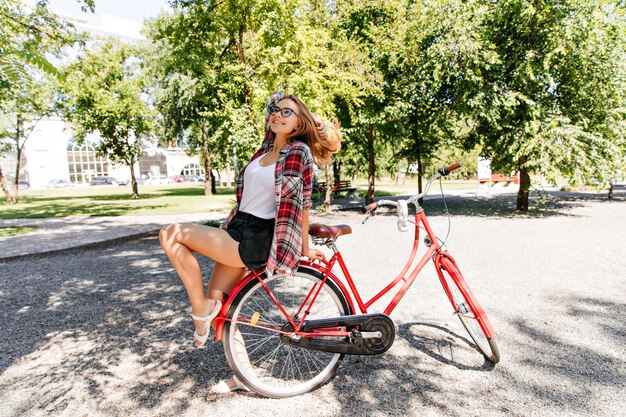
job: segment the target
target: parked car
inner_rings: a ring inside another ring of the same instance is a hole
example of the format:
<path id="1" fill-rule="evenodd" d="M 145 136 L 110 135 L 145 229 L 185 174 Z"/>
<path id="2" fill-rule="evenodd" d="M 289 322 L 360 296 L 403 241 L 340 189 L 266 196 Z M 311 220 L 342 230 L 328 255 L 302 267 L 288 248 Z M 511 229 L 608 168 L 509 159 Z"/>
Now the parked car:
<path id="1" fill-rule="evenodd" d="M 131 180 L 129 179 L 126 179 L 122 180 L 118 180 L 118 185 L 123 186 L 129 185 L 131 184 Z M 142 178 L 141 177 L 137 177 L 135 178 L 138 185 L 143 185 L 144 182 Z"/>
<path id="2" fill-rule="evenodd" d="M 50 180 L 48 184 L 48 188 L 62 188 L 71 187 L 72 185 L 68 180 L 64 179 L 52 179 L 54 180 Z"/>
<path id="3" fill-rule="evenodd" d="M 185 176 L 181 175 L 176 175 L 172 177 L 172 180 L 176 183 L 178 183 L 187 182 L 188 180 Z"/>
<path id="4" fill-rule="evenodd" d="M 29 189 L 30 187 L 30 185 L 28 181 L 24 180 L 19 180 L 18 183 L 18 189 Z"/>
<path id="5" fill-rule="evenodd" d="M 205 180 L 203 176 L 195 175 L 188 175 L 190 176 L 185 176 L 185 181 L 188 182 L 205 182 Z"/>
<path id="6" fill-rule="evenodd" d="M 149 178 L 144 182 L 148 185 L 156 185 L 169 184 L 174 182 L 172 179 L 164 175 L 159 175 L 161 176 L 157 176 Z"/>
<path id="7" fill-rule="evenodd" d="M 118 181 L 113 177 L 107 176 L 96 176 L 91 179 L 90 184 L 90 185 L 94 186 L 97 185 L 117 185 Z"/>

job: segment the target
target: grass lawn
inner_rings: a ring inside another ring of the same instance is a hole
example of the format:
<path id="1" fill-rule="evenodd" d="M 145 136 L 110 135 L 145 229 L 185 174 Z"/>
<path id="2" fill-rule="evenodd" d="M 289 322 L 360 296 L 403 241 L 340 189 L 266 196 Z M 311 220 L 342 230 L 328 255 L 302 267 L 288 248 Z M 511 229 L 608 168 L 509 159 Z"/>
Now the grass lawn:
<path id="1" fill-rule="evenodd" d="M 40 228 L 37 226 L 14 226 L 10 227 L 0 227 L 0 238 L 5 237 L 17 236 L 18 235 L 30 233 L 35 231 Z"/>
<path id="2" fill-rule="evenodd" d="M 4 202 L 0 203 L 0 219 L 65 217 L 70 216 L 112 216 L 135 215 L 157 215 L 191 213 L 212 211 L 227 210 L 234 206 L 235 197 L 233 188 L 222 188 L 218 187 L 216 195 L 208 197 L 204 195 L 203 185 L 175 184 L 166 185 L 139 186 L 139 199 L 131 199 L 130 186 L 104 186 L 71 188 L 44 190 L 25 190 L 20 193 L 20 202 L 16 205 L 9 205 Z"/>
<path id="3" fill-rule="evenodd" d="M 203 184 L 187 184 L 147 185 L 139 186 L 140 199 L 131 199 L 130 186 L 103 186 L 40 190 L 21 190 L 20 201 L 18 205 L 8 205 L 4 201 L 0 202 L 0 219 L 65 217 L 70 216 L 113 216 L 136 215 L 164 215 L 229 210 L 235 203 L 234 187 L 217 187 L 217 194 L 209 197 L 204 195 Z M 396 185 L 392 180 L 377 180 L 376 189 L 376 197 L 417 193 L 417 182 L 409 179 L 405 184 Z M 444 189 L 467 189 L 476 187 L 476 181 L 449 181 L 443 183 Z M 362 197 L 367 191 L 367 181 L 361 180 L 354 183 Z M 318 197 L 314 193 L 313 200 Z"/>

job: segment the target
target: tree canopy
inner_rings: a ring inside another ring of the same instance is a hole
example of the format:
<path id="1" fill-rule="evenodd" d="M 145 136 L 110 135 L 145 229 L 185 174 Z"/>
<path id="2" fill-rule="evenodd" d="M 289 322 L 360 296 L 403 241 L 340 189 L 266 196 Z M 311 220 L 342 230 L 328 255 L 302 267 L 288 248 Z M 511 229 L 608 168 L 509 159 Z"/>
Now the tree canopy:
<path id="1" fill-rule="evenodd" d="M 144 77 L 140 69 L 140 63 L 135 47 L 114 41 L 108 41 L 87 52 L 65 69 L 65 82 L 63 88 L 63 95 L 60 102 L 63 117 L 72 124 L 77 140 L 81 143 L 89 133 L 97 132 L 101 139 L 96 148 L 99 154 L 107 156 L 111 161 L 127 165 L 130 169 L 133 194 L 133 199 L 138 197 L 137 183 L 135 178 L 134 165 L 138 160 L 142 150 L 142 138 L 153 130 L 153 112 L 149 105 L 145 89 Z"/>
<path id="2" fill-rule="evenodd" d="M 79 138 L 96 129 L 103 137 L 102 151 L 127 164 L 138 155 L 136 139 L 152 128 L 155 119 L 161 143 L 181 145 L 201 157 L 206 173 L 206 194 L 210 194 L 210 171 L 247 159 L 262 139 L 264 100 L 277 89 L 298 95 L 321 117 L 339 116 L 345 141 L 335 165 L 337 175 L 367 171 L 369 179 L 368 199 L 373 199 L 375 177 L 382 171 L 417 162 L 419 178 L 441 162 L 442 155 L 477 154 L 490 158 L 494 169 L 507 173 L 519 171 L 521 179 L 517 208 L 527 211 L 531 172 L 552 180 L 565 175 L 572 183 L 604 182 L 623 173 L 625 153 L 626 7 L 619 0 L 413 0 L 365 1 L 281 0 L 246 0 L 242 1 L 170 0 L 174 12 L 149 21 L 145 30 L 148 42 L 139 53 L 111 44 L 81 56 L 68 73 L 67 119 L 75 124 Z M 6 68 L 0 86 L 20 82 L 21 63 L 34 63 L 54 74 L 44 61 L 45 45 L 66 25 L 49 19 L 45 0 L 28 11 L 16 0 L 0 0 L 0 15 L 11 20 L 0 30 L 0 67 Z M 30 18 L 51 29 L 41 33 L 29 27 Z M 84 1 L 85 8 L 94 6 L 93 1 Z"/>
<path id="3" fill-rule="evenodd" d="M 521 178 L 517 210 L 528 210 L 529 172 L 540 173 L 553 180 L 557 173 L 565 175 L 577 183 L 588 183 L 593 179 L 602 182 L 616 173 L 614 167 L 624 159 L 624 106 L 625 102 L 624 41 L 625 22 L 623 4 L 610 1 L 561 0 L 551 1 L 504 0 L 490 3 L 483 27 L 483 48 L 494 52 L 494 61 L 483 64 L 484 72 L 475 91 L 473 119 L 475 140 L 484 144 L 483 150 L 492 160 L 492 166 L 505 171 L 519 170 Z"/>

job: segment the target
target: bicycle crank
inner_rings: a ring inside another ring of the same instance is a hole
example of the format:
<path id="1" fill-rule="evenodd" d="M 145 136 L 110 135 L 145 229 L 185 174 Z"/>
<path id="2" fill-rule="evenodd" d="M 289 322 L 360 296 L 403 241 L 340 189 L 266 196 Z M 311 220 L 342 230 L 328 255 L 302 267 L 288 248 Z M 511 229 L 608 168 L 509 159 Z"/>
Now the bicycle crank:
<path id="1" fill-rule="evenodd" d="M 304 322 L 300 331 L 307 333 L 313 332 L 317 329 L 324 330 L 335 328 L 344 328 L 352 334 L 348 337 L 332 339 L 327 337 L 294 337 L 282 333 L 280 337 L 283 343 L 290 346 L 313 350 L 356 355 L 372 355 L 384 353 L 391 347 L 395 339 L 395 327 L 392 320 L 386 314 L 374 313 L 375 314 L 354 315 L 308 320 Z M 293 327 L 287 323 L 281 330 L 285 332 L 293 331 Z"/>

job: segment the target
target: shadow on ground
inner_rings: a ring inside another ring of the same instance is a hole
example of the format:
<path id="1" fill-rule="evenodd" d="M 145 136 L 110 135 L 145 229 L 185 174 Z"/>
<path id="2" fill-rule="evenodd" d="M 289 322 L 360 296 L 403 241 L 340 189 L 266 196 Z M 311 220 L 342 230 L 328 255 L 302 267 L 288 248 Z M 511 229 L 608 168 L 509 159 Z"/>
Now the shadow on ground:
<path id="1" fill-rule="evenodd" d="M 207 388 L 217 381 L 231 376 L 221 345 L 210 342 L 208 349 L 197 350 L 192 347 L 193 328 L 185 292 L 153 236 L 110 247 L 68 251 L 32 262 L 28 259 L 0 263 L 0 383 L 0 396 L 16 393 L 22 398 L 35 397 L 36 401 L 18 403 L 13 414 L 71 414 L 85 403 L 92 412 L 108 415 L 154 414 L 179 415 L 190 411 L 195 397 L 205 404 Z M 468 409 L 477 415 L 484 411 L 515 415 L 524 414 L 508 405 L 518 396 L 525 396 L 568 414 L 593 414 L 593 400 L 598 385 L 622 393 L 626 379 L 623 364 L 611 349 L 626 343 L 625 304 L 602 299 L 564 294 L 561 298 L 546 299 L 548 306 L 559 308 L 567 320 L 580 320 L 591 324 L 596 334 L 579 336 L 606 339 L 607 351 L 598 350 L 590 338 L 578 342 L 564 339 L 522 316 L 513 316 L 507 319 L 515 333 L 499 335 L 502 362 L 494 368 L 475 349 L 466 334 L 426 320 L 399 324 L 394 347 L 386 354 L 370 357 L 346 357 L 334 380 L 311 396 L 320 396 L 323 389 L 339 408 L 335 414 L 352 414 L 356 408 L 347 405 L 359 400 L 360 414 L 375 414 L 383 410 L 396 415 L 415 414 L 424 409 L 448 416 L 465 416 Z M 204 276 L 209 274 L 212 264 L 205 258 L 200 258 Z M 516 358 L 509 356 L 506 347 L 513 342 L 518 346 Z M 545 379 L 528 378 L 527 370 L 545 375 Z M 256 394 L 243 394 L 239 400 L 254 398 Z M 301 399 L 285 400 L 296 406 Z"/>
<path id="2" fill-rule="evenodd" d="M 432 216 L 446 215 L 446 211 L 455 216 L 463 216 L 493 218 L 539 218 L 561 216 L 573 216 L 572 210 L 583 206 L 586 202 L 595 201 L 609 204 L 626 201 L 626 190 L 615 191 L 613 202 L 608 200 L 606 194 L 600 194 L 593 192 L 532 192 L 529 200 L 530 210 L 526 213 L 516 212 L 516 194 L 504 194 L 481 195 L 471 194 L 455 196 L 444 196 L 446 199 L 434 198 L 425 200 L 422 205 L 427 215 Z M 343 211 L 360 212 L 365 203 L 362 198 L 360 202 L 348 201 L 344 199 L 338 199 L 334 202 L 342 207 Z M 380 208 L 376 214 L 395 216 L 395 208 Z M 391 196 L 384 199 L 395 200 L 407 198 L 409 196 Z M 409 206 L 409 213 L 415 213 L 414 206 Z M 322 204 L 318 201 L 314 203 L 314 207 L 318 207 Z M 436 191 L 430 194 L 440 196 Z"/>
<path id="3" fill-rule="evenodd" d="M 153 237 L 130 242 L 113 249 L 72 250 L 42 258 L 37 263 L 26 259 L 0 264 L 3 271 L 0 281 L 0 376 L 0 392 L 16 391 L 26 393 L 34 389 L 46 414 L 57 415 L 67 410 L 76 392 L 84 391 L 91 397 L 107 403 L 105 414 L 127 414 L 137 407 L 149 409 L 160 404 L 164 393 L 175 391 L 186 392 L 177 404 L 168 404 L 168 414 L 178 414 L 189 406 L 188 397 L 205 396 L 207 387 L 231 374 L 220 345 L 210 342 L 210 349 L 198 350 L 192 347 L 193 326 L 184 289 L 161 250 L 157 239 Z M 112 391 L 122 396 L 123 401 L 106 401 Z M 205 257 L 202 263 L 205 276 L 209 274 L 210 265 Z"/>
<path id="4" fill-rule="evenodd" d="M 3 212 L 0 216 L 3 219 L 13 219 L 28 218 L 32 219 L 43 218 L 59 218 L 63 217 L 74 216 L 78 213 L 81 215 L 92 217 L 105 216 L 119 216 L 132 214 L 132 211 L 136 209 L 129 204 L 123 205 L 120 203 L 107 205 L 103 203 L 96 205 L 88 203 L 78 205 L 74 203 L 70 204 L 60 201 L 56 201 L 58 202 L 41 204 L 37 208 L 29 207 L 16 207 L 11 209 L 11 211 Z M 155 204 L 151 205 L 142 205 L 141 210 L 155 210 L 164 208 L 167 204 Z"/>
<path id="5" fill-rule="evenodd" d="M 555 335 L 558 331 L 546 330 L 522 317 L 513 318 L 511 323 L 517 333 L 497 335 L 503 360 L 495 366 L 482 358 L 467 335 L 437 324 L 422 322 L 405 323 L 397 327 L 397 343 L 407 342 L 417 354 L 410 356 L 393 356 L 394 350 L 380 356 L 348 358 L 339 370 L 335 383 L 335 393 L 345 404 L 358 397 L 361 409 L 364 414 L 375 414 L 383 410 L 393 410 L 392 414 L 405 415 L 418 414 L 420 407 L 435 408 L 440 415 L 462 417 L 469 409 L 471 415 L 483 415 L 495 411 L 499 415 L 528 416 L 527 412 L 541 410 L 548 415 L 597 415 L 597 401 L 606 401 L 598 387 L 605 389 L 619 399 L 626 386 L 626 373 L 619 352 L 598 350 L 598 339 L 613 339 L 607 346 L 623 346 L 626 342 L 626 325 L 623 320 L 626 304 L 593 298 L 563 295 L 560 299 L 548 300 L 551 306 L 566 306 L 565 313 L 569 319 L 589 321 L 598 333 L 593 335 L 577 335 L 582 338 L 589 337 L 588 343 L 566 341 Z M 515 357 L 510 356 L 505 346 L 511 343 L 518 343 Z M 510 406 L 514 403 L 532 404 L 532 408 L 518 409 Z M 449 380 L 445 379 L 452 369 L 462 370 Z M 543 375 L 539 380 L 528 375 Z M 347 406 L 340 415 L 352 410 Z"/>
<path id="6" fill-rule="evenodd" d="M 626 326 L 623 320 L 626 309 L 626 304 L 602 299 L 569 295 L 548 301 L 556 309 L 563 309 L 565 321 L 583 321 L 593 330 L 585 334 L 567 334 L 551 328 L 532 323 L 522 317 L 512 320 L 511 324 L 521 337 L 517 342 L 523 355 L 515 359 L 523 369 L 543 375 L 542 379 L 527 380 L 520 374 L 506 370 L 502 370 L 504 378 L 512 384 L 510 390 L 514 392 L 528 392 L 538 404 L 543 404 L 547 407 L 559 407 L 565 415 L 596 415 L 598 411 L 594 402 L 603 389 L 619 397 L 626 387 L 626 373 L 623 360 L 623 354 L 614 350 L 613 346 L 624 346 L 626 342 Z"/>

